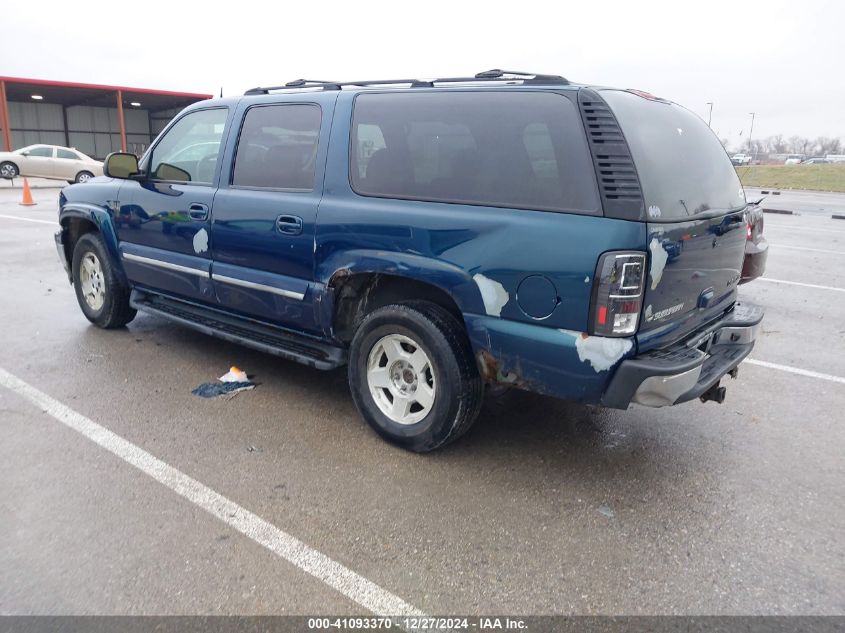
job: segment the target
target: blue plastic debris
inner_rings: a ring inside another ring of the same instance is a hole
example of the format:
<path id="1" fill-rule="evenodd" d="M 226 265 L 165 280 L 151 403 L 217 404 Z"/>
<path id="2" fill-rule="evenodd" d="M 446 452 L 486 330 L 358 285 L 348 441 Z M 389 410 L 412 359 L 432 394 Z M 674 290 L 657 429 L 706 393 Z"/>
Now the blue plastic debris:
<path id="1" fill-rule="evenodd" d="M 247 381 L 248 382 L 229 382 L 207 383 L 202 384 L 190 392 L 194 395 L 206 398 L 211 398 L 226 395 L 233 395 L 241 391 L 253 389 L 255 387 L 255 383 Z"/>

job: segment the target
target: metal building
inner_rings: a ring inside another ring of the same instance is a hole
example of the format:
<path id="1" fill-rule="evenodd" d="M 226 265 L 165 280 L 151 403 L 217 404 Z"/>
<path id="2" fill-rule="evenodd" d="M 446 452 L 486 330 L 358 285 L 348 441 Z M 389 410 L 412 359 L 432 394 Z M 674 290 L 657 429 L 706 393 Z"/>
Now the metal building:
<path id="1" fill-rule="evenodd" d="M 88 155 L 101 160 L 111 151 L 130 151 L 140 156 L 156 136 L 180 109 L 194 102 L 209 98 L 213 95 L 32 79 L 0 76 L 0 144 L 6 152 L 37 143 L 73 147 Z"/>

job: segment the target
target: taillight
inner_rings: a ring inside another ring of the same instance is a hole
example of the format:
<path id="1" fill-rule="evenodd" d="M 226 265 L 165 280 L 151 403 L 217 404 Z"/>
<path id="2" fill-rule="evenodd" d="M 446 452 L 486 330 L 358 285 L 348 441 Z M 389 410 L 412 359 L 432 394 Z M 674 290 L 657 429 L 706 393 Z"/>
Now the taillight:
<path id="1" fill-rule="evenodd" d="M 640 252 L 610 252 L 602 255 L 597 266 L 594 282 L 594 292 L 591 313 L 592 334 L 606 336 L 626 336 L 636 332 L 641 311 L 644 285 L 645 263 L 645 254 Z"/>

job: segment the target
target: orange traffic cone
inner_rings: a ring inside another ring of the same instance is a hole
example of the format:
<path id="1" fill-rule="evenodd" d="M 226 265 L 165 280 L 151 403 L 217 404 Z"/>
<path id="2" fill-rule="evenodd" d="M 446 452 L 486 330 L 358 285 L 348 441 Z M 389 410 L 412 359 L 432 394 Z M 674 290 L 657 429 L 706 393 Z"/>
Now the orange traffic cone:
<path id="1" fill-rule="evenodd" d="M 28 181 L 26 177 L 24 177 L 24 181 L 22 201 L 19 204 L 23 206 L 32 206 L 37 204 L 33 199 L 30 187 Z"/>

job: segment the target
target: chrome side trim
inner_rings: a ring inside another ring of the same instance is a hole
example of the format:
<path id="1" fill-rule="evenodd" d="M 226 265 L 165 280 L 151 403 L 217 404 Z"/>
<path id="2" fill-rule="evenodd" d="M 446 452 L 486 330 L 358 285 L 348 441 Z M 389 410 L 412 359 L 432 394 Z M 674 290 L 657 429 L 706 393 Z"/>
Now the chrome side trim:
<path id="1" fill-rule="evenodd" d="M 267 292 L 289 298 L 299 300 L 303 300 L 305 295 L 301 293 L 276 287 L 221 275 L 217 274 L 211 274 L 212 280 L 246 288 Z"/>
<path id="2" fill-rule="evenodd" d="M 171 270 L 208 278 L 209 276 L 207 271 L 180 265 L 160 260 L 132 254 L 128 253 L 122 253 L 122 257 L 127 260 Z"/>

